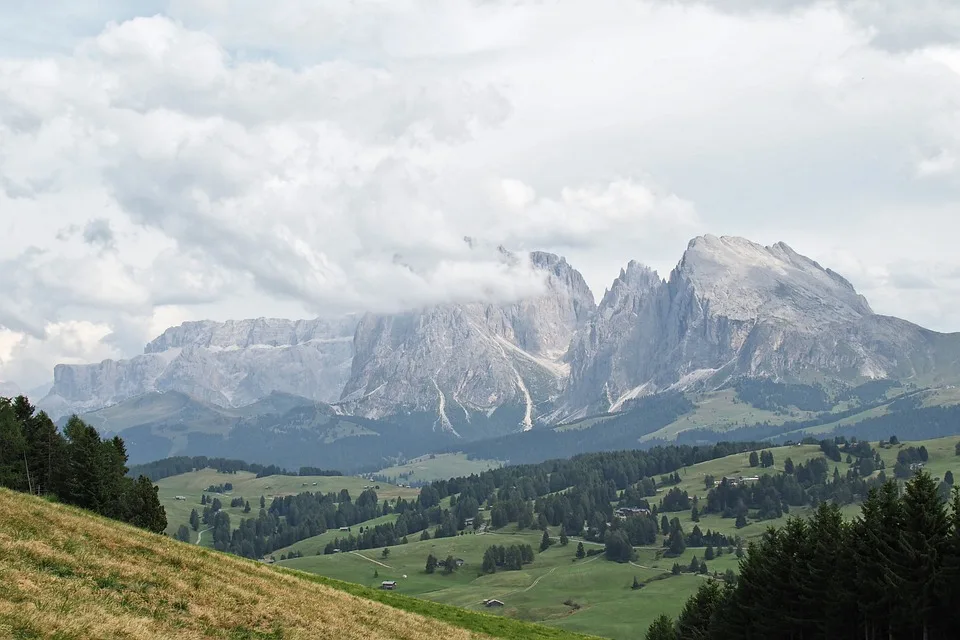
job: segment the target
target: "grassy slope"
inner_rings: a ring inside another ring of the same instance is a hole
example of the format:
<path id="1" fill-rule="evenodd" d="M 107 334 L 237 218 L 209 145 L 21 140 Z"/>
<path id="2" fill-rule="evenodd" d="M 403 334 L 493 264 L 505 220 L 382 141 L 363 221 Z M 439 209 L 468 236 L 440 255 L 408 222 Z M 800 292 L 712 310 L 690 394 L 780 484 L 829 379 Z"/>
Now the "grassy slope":
<path id="1" fill-rule="evenodd" d="M 161 479 L 157 483 L 161 502 L 167 511 L 168 519 L 167 534 L 174 534 L 182 523 L 187 525 L 191 509 L 195 508 L 202 513 L 201 496 L 209 486 L 231 482 L 234 488 L 232 492 L 224 495 L 208 494 L 221 500 L 225 511 L 230 514 L 232 526 L 236 527 L 242 517 L 252 517 L 243 513 L 241 508 L 229 508 L 230 498 L 242 496 L 251 503 L 253 518 L 259 508 L 259 497 L 264 495 L 268 505 L 274 496 L 307 492 L 338 492 L 342 489 L 347 489 L 354 500 L 362 491 L 364 486 L 381 486 L 377 493 L 380 500 L 401 497 L 408 499 L 415 498 L 419 491 L 415 489 L 402 488 L 382 483 L 372 483 L 364 478 L 348 476 L 271 476 L 260 478 L 249 472 L 239 472 L 235 474 L 221 474 L 211 468 Z M 178 495 L 186 496 L 187 500 L 179 501 L 174 498 Z M 197 533 L 191 531 L 192 541 L 196 540 Z M 206 544 L 211 542 L 209 535 L 202 541 Z"/>
<path id="2" fill-rule="evenodd" d="M 721 432 L 731 429 L 763 422 L 771 424 L 781 424 L 790 420 L 805 419 L 813 414 L 796 410 L 794 416 L 784 413 L 778 415 L 776 412 L 758 409 L 745 402 L 736 402 L 736 393 L 732 388 L 707 393 L 690 398 L 697 405 L 697 409 L 655 432 L 642 437 L 641 442 L 653 439 L 674 439 L 679 432 L 697 428 L 709 428 Z"/>
<path id="3" fill-rule="evenodd" d="M 394 466 L 380 470 L 376 473 L 391 479 L 396 478 L 402 474 L 410 475 L 401 481 L 405 484 L 409 482 L 429 482 L 454 477 L 467 476 L 474 473 L 478 473 L 501 466 L 500 461 L 486 460 L 468 460 L 465 454 L 459 453 L 449 453 L 423 456 L 413 459 L 402 465 Z"/>
<path id="4" fill-rule="evenodd" d="M 383 595 L 305 575 L 278 571 L 262 564 L 205 550 L 41 499 L 0 489 L 0 604 L 0 637 L 77 639 L 97 637 L 156 638 L 410 638 L 569 638 L 553 630 L 477 613 L 463 612 L 391 594 Z"/>

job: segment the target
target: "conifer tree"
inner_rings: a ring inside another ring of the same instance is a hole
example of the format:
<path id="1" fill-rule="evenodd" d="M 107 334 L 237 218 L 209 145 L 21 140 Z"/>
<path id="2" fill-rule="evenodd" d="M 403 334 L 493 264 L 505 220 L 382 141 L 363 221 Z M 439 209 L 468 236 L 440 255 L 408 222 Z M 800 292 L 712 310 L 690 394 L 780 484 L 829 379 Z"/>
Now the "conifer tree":
<path id="1" fill-rule="evenodd" d="M 650 625 L 645 635 L 645 640 L 677 640 L 677 636 L 673 621 L 666 614 L 660 614 Z"/>

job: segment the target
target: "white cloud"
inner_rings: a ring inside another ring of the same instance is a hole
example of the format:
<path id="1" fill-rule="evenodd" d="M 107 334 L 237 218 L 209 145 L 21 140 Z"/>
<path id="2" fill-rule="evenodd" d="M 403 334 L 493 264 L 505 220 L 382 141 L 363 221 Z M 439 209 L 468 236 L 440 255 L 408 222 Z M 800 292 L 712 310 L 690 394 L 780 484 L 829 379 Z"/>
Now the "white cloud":
<path id="1" fill-rule="evenodd" d="M 168 323 L 204 317 L 317 314 L 359 309 L 389 310 L 450 299 L 509 299 L 535 292 L 542 283 L 527 267 L 504 265 L 495 246 L 560 251 L 583 272 L 598 296 L 627 260 L 638 259 L 667 273 L 695 233 L 740 234 L 765 242 L 783 240 L 850 277 L 882 311 L 948 329 L 959 309 L 950 280 L 938 274 L 960 267 L 951 239 L 960 229 L 955 159 L 960 152 L 959 10 L 949 2 L 908 3 L 717 0 L 679 3 L 625 0 L 526 2 L 379 0 L 348 3 L 176 1 L 145 6 L 138 18 L 127 3 L 101 3 L 97 12 L 62 3 L 0 11 L 1 25 L 46 24 L 30 39 L 0 25 L 0 328 L 17 339 L 0 366 L 0 376 L 28 388 L 49 377 L 55 361 L 131 354 Z"/>

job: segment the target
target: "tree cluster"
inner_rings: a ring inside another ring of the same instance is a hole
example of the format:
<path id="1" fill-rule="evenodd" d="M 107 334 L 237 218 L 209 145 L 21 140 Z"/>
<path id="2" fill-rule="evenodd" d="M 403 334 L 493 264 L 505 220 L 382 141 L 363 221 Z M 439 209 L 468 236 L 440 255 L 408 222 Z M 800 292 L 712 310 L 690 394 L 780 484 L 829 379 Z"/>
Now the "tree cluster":
<path id="1" fill-rule="evenodd" d="M 26 397 L 20 396 L 14 399 L 0 398 L 0 486 L 23 492 L 51 496 L 65 503 L 79 507 L 159 533 L 163 532 L 167 525 L 166 514 L 159 501 L 156 488 L 148 478 L 141 475 L 135 480 L 128 477 L 126 446 L 120 437 L 102 441 L 97 430 L 73 415 L 62 434 L 44 412 L 37 413 Z"/>
<path id="2" fill-rule="evenodd" d="M 520 570 L 524 564 L 532 563 L 534 559 L 534 552 L 532 546 L 527 544 L 519 544 L 506 547 L 499 545 L 490 546 L 485 550 L 481 567 L 481 571 L 486 574 L 492 574 L 499 570 Z"/>
<path id="3" fill-rule="evenodd" d="M 792 518 L 780 529 L 769 529 L 758 542 L 752 543 L 743 559 L 736 585 L 705 582 L 684 607 L 676 623 L 668 626 L 659 618 L 648 631 L 647 638 L 709 639 L 772 638 L 818 639 L 823 638 L 923 638 L 930 640 L 954 638 L 960 625 L 960 505 L 960 489 L 954 489 L 949 507 L 943 500 L 935 481 L 922 470 L 907 483 L 903 492 L 891 481 L 871 490 L 856 521 L 845 523 L 838 505 L 822 501 L 810 521 Z"/>

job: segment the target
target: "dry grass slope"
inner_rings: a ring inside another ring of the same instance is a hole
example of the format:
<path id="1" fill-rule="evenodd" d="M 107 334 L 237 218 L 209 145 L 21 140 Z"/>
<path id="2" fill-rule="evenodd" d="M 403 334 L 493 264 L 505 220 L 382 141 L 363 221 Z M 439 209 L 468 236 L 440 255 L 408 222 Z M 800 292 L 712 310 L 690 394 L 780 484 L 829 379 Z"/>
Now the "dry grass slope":
<path id="1" fill-rule="evenodd" d="M 384 639 L 460 639 L 489 637 L 363 598 L 263 565 L 184 544 L 33 497 L 0 489 L 0 638 L 77 638 L 185 639 L 198 638 L 259 639 L 277 638 Z"/>

